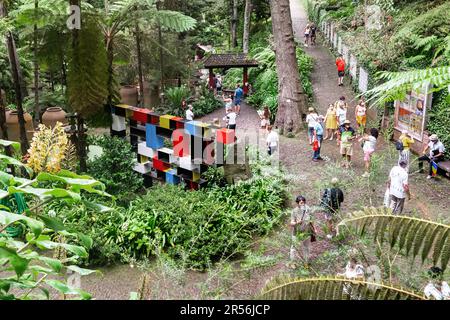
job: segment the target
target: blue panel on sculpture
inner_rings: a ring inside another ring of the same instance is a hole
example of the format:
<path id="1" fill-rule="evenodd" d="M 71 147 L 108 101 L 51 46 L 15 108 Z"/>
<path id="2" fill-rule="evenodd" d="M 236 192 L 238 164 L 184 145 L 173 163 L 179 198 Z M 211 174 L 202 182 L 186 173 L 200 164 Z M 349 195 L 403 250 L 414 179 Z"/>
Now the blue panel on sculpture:
<path id="1" fill-rule="evenodd" d="M 174 169 L 170 169 L 172 170 L 166 171 L 166 182 L 173 185 L 181 183 L 180 182 L 180 178 L 177 176 L 176 175 L 177 171 Z"/>
<path id="2" fill-rule="evenodd" d="M 202 136 L 202 129 L 201 122 L 197 121 L 190 121 L 185 123 L 185 131 L 186 131 L 190 134 L 188 135 L 197 136 Z"/>
<path id="3" fill-rule="evenodd" d="M 151 124 L 146 124 L 146 143 L 147 147 L 154 149 L 156 149 L 164 147 L 164 138 L 157 135 L 156 132 L 156 126 L 155 126 Z"/>

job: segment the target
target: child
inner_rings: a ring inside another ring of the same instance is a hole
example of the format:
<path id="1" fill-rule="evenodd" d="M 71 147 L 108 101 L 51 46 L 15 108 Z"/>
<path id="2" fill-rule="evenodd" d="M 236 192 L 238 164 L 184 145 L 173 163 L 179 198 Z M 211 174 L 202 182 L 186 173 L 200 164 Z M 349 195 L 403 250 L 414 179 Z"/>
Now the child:
<path id="1" fill-rule="evenodd" d="M 370 169 L 371 157 L 375 150 L 377 139 L 379 135 L 379 131 L 375 128 L 371 128 L 370 131 L 370 135 L 364 135 L 361 139 L 360 137 L 359 142 L 364 141 L 363 146 L 364 155 L 365 167 L 366 171 L 363 175 L 363 177 L 367 177 L 371 174 L 369 173 Z"/>

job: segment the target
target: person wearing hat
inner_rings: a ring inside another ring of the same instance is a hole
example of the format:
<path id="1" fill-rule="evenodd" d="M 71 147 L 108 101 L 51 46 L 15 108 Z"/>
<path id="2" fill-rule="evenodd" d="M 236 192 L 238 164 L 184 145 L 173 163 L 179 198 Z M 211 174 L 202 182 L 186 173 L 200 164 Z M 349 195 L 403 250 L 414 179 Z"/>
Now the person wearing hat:
<path id="1" fill-rule="evenodd" d="M 393 214 L 401 214 L 403 210 L 406 196 L 408 196 L 408 200 L 410 200 L 411 196 L 408 183 L 408 174 L 406 170 L 407 164 L 405 160 L 401 160 L 398 166 L 394 166 L 391 170 L 389 176 L 389 180 L 387 186 L 389 189 L 389 198 L 390 204 L 389 206 L 392 210 Z"/>
<path id="2" fill-rule="evenodd" d="M 295 264 L 295 258 L 297 249 L 301 244 L 302 250 L 302 258 L 307 265 L 309 261 L 310 252 L 310 248 L 311 242 L 315 241 L 315 229 L 312 223 L 312 218 L 310 212 L 310 207 L 306 204 L 306 200 L 304 196 L 300 195 L 296 197 L 296 207 L 292 210 L 290 223 L 292 240 L 289 258 L 292 264 Z"/>
<path id="3" fill-rule="evenodd" d="M 318 119 L 319 115 L 316 113 L 314 108 L 312 107 L 311 106 L 308 110 L 309 113 L 308 114 L 306 118 L 306 121 L 308 125 L 308 132 L 309 142 L 311 146 L 313 142 L 314 132 L 314 128 L 318 121 Z"/>
<path id="4" fill-rule="evenodd" d="M 334 177 L 331 181 L 331 187 L 325 189 L 323 193 L 321 202 L 320 206 L 323 208 L 325 217 L 327 223 L 329 234 L 327 234 L 327 238 L 330 239 L 335 235 L 334 223 L 336 222 L 336 218 L 338 217 L 338 213 L 342 203 L 344 200 L 344 195 L 342 190 L 338 186 L 339 182 L 338 178 Z"/>
<path id="5" fill-rule="evenodd" d="M 420 172 L 423 172 L 423 161 L 426 161 L 430 163 L 429 168 L 427 179 L 431 179 L 432 175 L 433 161 L 435 164 L 444 160 L 444 156 L 445 148 L 441 141 L 439 141 L 438 137 L 435 133 L 430 136 L 430 141 L 425 147 L 423 151 L 423 155 L 418 158 L 419 164 L 419 168 Z M 429 148 L 429 154 L 426 153 Z"/>
<path id="6" fill-rule="evenodd" d="M 338 145 L 340 145 L 340 153 L 342 156 L 344 161 L 343 164 L 346 168 L 349 168 L 353 151 L 353 141 L 355 138 L 355 130 L 351 126 L 350 120 L 345 120 L 343 125 L 339 128 L 338 139 Z"/>
<path id="7" fill-rule="evenodd" d="M 414 140 L 412 136 L 408 135 L 408 131 L 403 129 L 402 133 L 399 138 L 398 141 L 402 143 L 403 147 L 403 150 L 399 151 L 399 158 L 398 163 L 402 160 L 407 161 L 408 165 L 406 169 L 408 173 L 409 172 L 410 152 L 410 146 L 414 144 Z"/>

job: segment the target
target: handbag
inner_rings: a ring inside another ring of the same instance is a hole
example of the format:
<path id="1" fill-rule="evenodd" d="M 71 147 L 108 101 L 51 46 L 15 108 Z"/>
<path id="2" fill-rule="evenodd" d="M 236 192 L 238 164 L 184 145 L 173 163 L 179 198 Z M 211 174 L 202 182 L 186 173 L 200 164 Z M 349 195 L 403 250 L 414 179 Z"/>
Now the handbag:
<path id="1" fill-rule="evenodd" d="M 318 151 L 319 149 L 319 143 L 317 139 L 315 141 L 314 139 L 313 146 L 313 151 Z"/>

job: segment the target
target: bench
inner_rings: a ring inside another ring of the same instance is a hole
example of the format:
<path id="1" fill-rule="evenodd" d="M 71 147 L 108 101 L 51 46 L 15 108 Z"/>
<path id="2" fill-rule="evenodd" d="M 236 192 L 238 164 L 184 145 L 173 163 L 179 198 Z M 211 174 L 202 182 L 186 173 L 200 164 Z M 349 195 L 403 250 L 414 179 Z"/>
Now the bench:
<path id="1" fill-rule="evenodd" d="M 450 178 L 450 160 L 445 160 L 437 163 L 438 168 L 444 172 L 445 172 L 445 175 Z"/>

